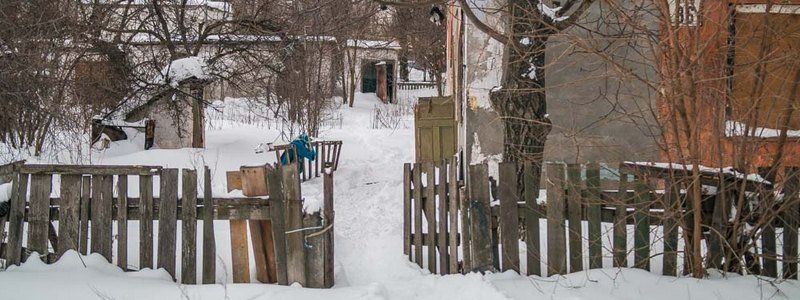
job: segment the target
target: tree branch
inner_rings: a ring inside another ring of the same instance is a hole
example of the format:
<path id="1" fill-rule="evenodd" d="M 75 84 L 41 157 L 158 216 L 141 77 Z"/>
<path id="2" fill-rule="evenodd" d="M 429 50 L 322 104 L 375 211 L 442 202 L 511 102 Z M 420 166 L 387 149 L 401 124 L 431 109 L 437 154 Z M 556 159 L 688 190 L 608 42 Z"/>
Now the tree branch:
<path id="1" fill-rule="evenodd" d="M 488 25 L 482 22 L 474 13 L 466 0 L 458 0 L 461 6 L 464 13 L 470 21 L 474 24 L 476 28 L 490 36 L 493 39 L 503 44 L 509 45 L 509 41 L 508 37 L 497 31 Z"/>

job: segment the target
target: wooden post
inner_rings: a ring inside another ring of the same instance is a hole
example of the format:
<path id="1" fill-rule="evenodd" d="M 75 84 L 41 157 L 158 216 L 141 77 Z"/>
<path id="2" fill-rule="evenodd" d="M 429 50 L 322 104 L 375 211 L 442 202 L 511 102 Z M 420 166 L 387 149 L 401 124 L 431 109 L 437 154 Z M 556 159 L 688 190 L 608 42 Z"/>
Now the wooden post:
<path id="1" fill-rule="evenodd" d="M 127 230 L 128 216 L 128 191 L 127 186 L 128 182 L 127 175 L 119 175 L 117 185 L 118 204 L 117 207 L 117 225 L 118 231 L 117 246 L 117 264 L 123 271 L 127 270 L 127 261 L 128 259 L 127 246 L 128 228 Z"/>
<path id="2" fill-rule="evenodd" d="M 52 174 L 33 174 L 31 177 L 30 203 L 28 221 L 29 225 L 28 238 L 28 250 L 37 252 L 41 255 L 48 255 L 48 238 L 50 203 L 50 197 L 52 181 Z"/>
<path id="3" fill-rule="evenodd" d="M 447 188 L 448 186 L 449 216 L 449 266 L 450 274 L 455 274 L 459 272 L 458 267 L 458 244 L 457 240 L 459 231 L 458 222 L 459 196 L 458 198 L 459 187 L 457 174 L 458 172 L 457 157 L 453 157 L 449 165 L 448 181 Z"/>
<path id="4" fill-rule="evenodd" d="M 285 196 L 282 177 L 284 167 L 280 169 L 271 169 L 267 171 L 267 181 L 270 192 L 271 190 L 270 201 L 270 205 L 272 224 L 272 230 L 274 241 L 274 250 L 276 258 L 276 275 L 278 284 L 283 285 L 288 285 L 287 264 L 287 239 L 285 221 Z"/>
<path id="5" fill-rule="evenodd" d="M 533 187 L 538 187 L 538 183 L 534 179 L 536 174 L 533 172 L 540 172 L 535 168 L 531 162 L 526 162 L 524 166 L 524 182 L 525 214 L 525 218 L 527 258 L 527 275 L 542 275 L 541 270 L 540 229 L 539 221 L 541 214 L 538 208 L 537 199 L 540 192 Z"/>
<path id="6" fill-rule="evenodd" d="M 182 228 L 182 255 L 181 282 L 184 284 L 195 284 L 197 280 L 197 273 L 196 269 L 197 263 L 197 247 L 196 243 L 197 217 L 197 174 L 196 170 L 182 169 L 182 198 L 181 204 L 182 208 L 181 212 Z"/>
<path id="7" fill-rule="evenodd" d="M 723 246 L 726 240 L 728 215 L 730 210 L 727 204 L 731 199 L 728 198 L 729 194 L 727 193 L 728 187 L 722 187 L 721 192 L 717 194 L 714 200 L 714 210 L 712 214 L 712 230 L 709 231 L 708 241 L 708 255 L 707 268 L 723 269 L 722 263 L 727 247 Z"/>
<path id="8" fill-rule="evenodd" d="M 422 230 L 422 195 L 423 187 L 421 179 L 421 164 L 415 162 L 412 174 L 414 205 L 413 209 L 414 223 L 414 260 L 421 269 L 423 267 L 422 246 L 422 241 L 423 237 Z"/>
<path id="9" fill-rule="evenodd" d="M 410 261 L 412 259 L 411 254 L 411 213 L 411 195 L 412 191 L 411 184 L 411 163 L 405 163 L 403 170 L 403 218 L 404 222 L 403 227 L 403 244 L 404 254 L 408 256 Z"/>
<path id="10" fill-rule="evenodd" d="M 784 201 L 787 206 L 784 212 L 783 223 L 784 232 L 783 233 L 783 249 L 784 257 L 782 261 L 784 279 L 798 279 L 798 226 L 800 226 L 800 199 L 797 194 L 800 193 L 800 168 L 796 167 L 787 167 L 784 173 L 786 177 L 784 185 Z"/>
<path id="11" fill-rule="evenodd" d="M 600 166 L 596 163 L 588 163 L 586 170 L 587 199 L 585 199 L 586 207 L 586 212 L 588 224 L 589 249 L 589 268 L 592 269 L 602 268 L 602 244 L 601 221 L 601 208 L 600 171 Z"/>
<path id="12" fill-rule="evenodd" d="M 546 166 L 547 179 L 546 183 L 547 197 L 547 229 L 548 239 L 547 244 L 548 254 L 547 256 L 548 276 L 566 273 L 566 243 L 564 217 L 565 206 L 564 191 L 565 176 L 563 164 L 549 163 Z"/>
<path id="13" fill-rule="evenodd" d="M 569 228 L 568 232 L 569 240 L 569 266 L 570 272 L 578 272 L 583 270 L 582 239 L 582 216 L 583 214 L 581 189 L 582 191 L 581 164 L 568 164 L 567 169 L 568 180 L 567 189 L 568 204 L 567 202 Z"/>
<path id="14" fill-rule="evenodd" d="M 510 162 L 504 162 L 499 164 L 499 197 L 500 205 L 499 218 L 500 239 L 502 246 L 502 258 L 501 271 L 513 270 L 520 273 L 519 240 L 519 221 L 518 208 L 517 204 L 519 200 L 517 178 L 517 167 L 516 163 Z"/>
<path id="15" fill-rule="evenodd" d="M 447 161 L 443 160 L 439 166 L 437 191 L 438 197 L 438 203 L 437 207 L 438 211 L 438 225 L 437 246 L 439 254 L 439 266 L 440 270 L 439 274 L 450 274 L 449 266 L 448 241 L 448 209 L 447 186 Z"/>
<path id="16" fill-rule="evenodd" d="M 139 205 L 140 213 L 140 268 L 153 268 L 153 199 L 153 180 L 152 175 L 146 174 L 140 176 L 140 201 Z"/>
<path id="17" fill-rule="evenodd" d="M 286 213 L 285 217 L 286 227 L 287 255 L 287 279 L 290 284 L 296 282 L 305 287 L 307 283 L 305 270 L 306 260 L 305 253 L 303 223 L 302 213 L 303 207 L 301 198 L 300 181 L 297 164 L 290 164 L 283 167 L 283 185 L 285 196 L 285 207 Z"/>
<path id="18" fill-rule="evenodd" d="M 627 254 L 626 250 L 627 244 L 627 202 L 628 204 L 627 186 L 628 174 L 623 164 L 620 164 L 619 171 L 619 187 L 617 195 L 614 218 L 613 233 L 613 267 L 627 267 Z"/>
<path id="19" fill-rule="evenodd" d="M 23 235 L 25 212 L 25 208 L 27 200 L 28 180 L 28 174 L 20 173 L 16 173 L 12 184 L 13 192 L 11 199 L 9 215 L 9 232 L 6 258 L 9 265 L 19 265 L 21 261 Z"/>
<path id="20" fill-rule="evenodd" d="M 104 256 L 110 263 L 112 260 L 112 231 L 113 191 L 113 177 L 106 175 L 93 175 L 92 180 L 92 185 L 91 208 L 90 214 L 91 218 L 91 252 L 98 253 Z"/>
<path id="21" fill-rule="evenodd" d="M 472 263 L 471 270 L 482 272 L 494 270 L 493 261 L 492 246 L 493 242 L 491 234 L 491 215 L 487 164 L 479 164 L 469 166 L 469 182 L 470 221 L 471 225 L 470 232 L 472 240 Z"/>
<path id="22" fill-rule="evenodd" d="M 437 273 L 436 246 L 436 199 L 435 168 L 433 162 L 429 162 L 425 164 L 425 171 L 427 179 L 425 187 L 424 209 L 424 213 L 426 217 L 427 225 L 427 234 L 425 240 L 425 245 L 427 246 L 428 270 L 432 273 Z"/>
<path id="23" fill-rule="evenodd" d="M 664 230 L 664 245 L 663 264 L 662 274 L 668 276 L 677 276 L 677 270 L 678 233 L 678 226 L 676 219 L 678 216 L 678 207 L 680 192 L 680 188 L 672 180 L 665 180 L 665 187 L 664 202 L 665 208 L 662 217 L 662 222 Z"/>
<path id="24" fill-rule="evenodd" d="M 177 207 L 178 169 L 163 169 L 161 173 L 160 184 L 160 195 L 158 237 L 158 247 L 157 266 L 166 270 L 174 280 L 176 275 L 175 271 L 176 265 L 176 242 L 177 220 Z"/>
<path id="25" fill-rule="evenodd" d="M 211 183 L 211 176 L 209 167 L 204 165 L 204 187 L 203 210 L 203 261 L 202 280 L 203 284 L 211 284 L 215 283 L 216 265 L 216 243 L 214 234 L 213 211 L 213 197 Z"/>
<path id="26" fill-rule="evenodd" d="M 648 182 L 649 178 L 637 173 L 635 186 L 636 202 L 634 216 L 635 223 L 634 224 L 634 244 L 635 248 L 634 255 L 634 267 L 650 271 L 650 226 L 649 217 L 651 200 L 650 195 L 651 190 Z"/>
<path id="27" fill-rule="evenodd" d="M 335 215 L 334 206 L 334 197 L 333 190 L 334 186 L 333 175 L 333 170 L 326 167 L 323 171 L 323 198 L 324 208 L 323 210 L 324 224 L 330 227 L 325 234 L 326 238 L 325 247 L 324 280 L 324 288 L 331 288 L 334 284 L 334 219 Z"/>
<path id="28" fill-rule="evenodd" d="M 60 257 L 68 250 L 79 250 L 79 244 L 80 210 L 80 201 L 81 175 L 77 174 L 61 175 L 61 201 L 59 209 L 59 226 L 58 230 L 59 234 L 58 257 Z"/>

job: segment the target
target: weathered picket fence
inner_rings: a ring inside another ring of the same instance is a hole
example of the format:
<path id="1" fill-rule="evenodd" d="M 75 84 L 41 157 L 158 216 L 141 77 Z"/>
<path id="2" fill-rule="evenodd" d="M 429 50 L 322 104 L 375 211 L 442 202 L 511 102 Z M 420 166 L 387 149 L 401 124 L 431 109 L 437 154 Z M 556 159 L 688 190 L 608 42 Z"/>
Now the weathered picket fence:
<path id="1" fill-rule="evenodd" d="M 421 81 L 417 82 L 399 82 L 397 83 L 399 91 L 400 90 L 410 90 L 431 89 L 435 89 L 436 87 L 436 83 L 434 82 L 430 82 Z"/>
<path id="2" fill-rule="evenodd" d="M 276 283 L 284 285 L 296 282 L 308 287 L 329 287 L 333 285 L 333 256 L 332 231 L 312 233 L 303 228 L 333 224 L 332 173 L 325 172 L 325 216 L 319 213 L 304 215 L 301 195 L 299 190 L 300 180 L 296 165 L 292 164 L 279 169 L 271 168 L 264 178 L 271 191 L 269 197 L 213 198 L 211 188 L 211 172 L 204 166 L 202 198 L 198 198 L 197 171 L 192 169 L 178 169 L 153 166 L 120 166 L 34 165 L 21 162 L 0 166 L 0 177 L 10 178 L 13 188 L 8 219 L 8 238 L 0 254 L 10 265 L 18 265 L 34 252 L 39 253 L 45 262 L 52 263 L 68 250 L 76 250 L 83 254 L 98 253 L 124 270 L 160 267 L 182 283 L 191 284 L 197 283 L 197 221 L 202 219 L 202 284 L 216 283 L 217 247 L 213 220 L 254 220 L 271 221 Z M 128 264 L 129 221 L 139 221 L 139 267 Z M 139 194 L 135 197 L 129 197 L 128 181 L 138 176 Z M 60 182 L 60 197 L 50 198 L 54 179 Z M 181 277 L 176 278 L 177 250 L 181 253 Z M 181 249 L 176 249 L 177 241 L 176 234 L 181 230 Z M 0 219 L 0 237 L 4 236 L 4 220 Z M 112 257 L 114 239 L 117 244 L 116 257 Z M 154 189 L 154 182 L 159 182 L 160 189 Z M 51 221 L 58 221 L 57 231 Z M 154 238 L 158 241 L 156 250 L 153 244 Z M 179 188 L 183 194 L 179 199 Z M 177 228 L 179 219 L 182 226 Z"/>
<path id="3" fill-rule="evenodd" d="M 537 204 L 539 191 L 532 188 L 535 169 L 528 165 L 523 166 L 523 180 L 518 180 L 517 166 L 512 163 L 500 163 L 496 188 L 490 181 L 486 164 L 468 166 L 468 182 L 459 180 L 457 164 L 445 162 L 438 164 L 404 164 L 404 252 L 410 260 L 434 273 L 444 274 L 494 270 L 513 270 L 530 275 L 551 275 L 607 267 L 634 267 L 650 270 L 650 259 L 662 259 L 664 275 L 675 276 L 680 273 L 677 255 L 682 252 L 678 242 L 680 230 L 676 212 L 685 213 L 685 195 L 680 186 L 669 181 L 689 174 L 679 174 L 659 168 L 627 163 L 620 164 L 617 190 L 601 189 L 600 165 L 594 164 L 583 165 L 550 163 L 544 166 L 546 202 Z M 771 226 L 766 226 L 760 238 L 764 249 L 758 256 L 764 275 L 778 277 L 776 265 L 780 260 L 783 270 L 782 278 L 797 278 L 798 228 L 798 201 L 794 201 Z M 706 196 L 711 208 L 710 219 L 702 224 L 713 229 L 707 236 L 706 266 L 722 269 L 721 261 L 726 254 L 719 233 L 727 232 L 725 214 L 731 211 L 724 200 L 733 192 L 722 190 L 715 196 Z M 769 186 L 725 174 L 723 181 L 725 187 L 744 186 L 748 192 Z M 796 198 L 800 187 L 796 175 L 785 182 L 784 191 L 787 198 Z M 714 184 L 718 182 L 717 174 L 701 174 L 702 184 Z M 652 239 L 663 243 L 663 251 L 657 252 L 651 249 Z M 633 248 L 628 247 L 628 225 L 633 227 Z M 546 236 L 540 237 L 540 219 L 546 219 Z M 781 256 L 776 253 L 776 239 L 782 240 L 783 250 Z M 527 260 L 527 270 L 521 270 L 521 255 Z M 783 235 L 775 239 L 775 228 L 783 228 Z M 611 265 L 604 265 L 603 257 L 611 257 Z M 518 193 L 518 183 L 525 186 L 523 194 Z M 603 246 L 603 240 L 611 241 L 610 249 Z M 610 230 L 603 230 L 601 223 L 609 223 Z M 521 239 L 527 250 L 520 254 Z M 786 170 L 787 174 L 796 174 L 797 168 Z M 661 236 L 651 238 L 652 232 L 661 232 Z M 633 262 L 629 263 L 628 254 L 633 252 Z M 584 245 L 588 246 L 588 255 L 584 256 Z M 584 232 L 583 222 L 588 223 Z"/>

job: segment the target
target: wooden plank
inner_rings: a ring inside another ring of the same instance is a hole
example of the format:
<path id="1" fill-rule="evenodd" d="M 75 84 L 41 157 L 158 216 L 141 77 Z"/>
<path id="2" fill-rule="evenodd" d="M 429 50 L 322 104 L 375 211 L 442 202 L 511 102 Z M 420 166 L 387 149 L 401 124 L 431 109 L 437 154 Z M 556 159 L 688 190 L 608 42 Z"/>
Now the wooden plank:
<path id="1" fill-rule="evenodd" d="M 404 254 L 408 256 L 410 261 L 412 260 L 411 251 L 411 230 L 412 222 L 411 217 L 412 213 L 411 200 L 411 195 L 412 191 L 411 184 L 411 163 L 405 163 L 403 169 L 403 240 Z"/>
<path id="2" fill-rule="evenodd" d="M 581 164 L 569 164 L 567 167 L 567 174 L 568 178 L 567 191 L 568 224 L 569 258 L 569 268 L 570 272 L 578 272 L 583 270 L 582 239 L 582 224 L 581 219 L 583 214 L 581 193 L 582 187 L 581 168 Z"/>
<path id="3" fill-rule="evenodd" d="M 563 164 L 549 163 L 546 166 L 547 181 L 546 179 L 547 201 L 547 231 L 548 239 L 547 243 L 548 259 L 547 263 L 548 271 L 547 275 L 562 274 L 566 274 L 566 243 L 564 217 L 565 204 L 564 193 L 564 185 L 565 181 L 564 168 Z"/>
<path id="4" fill-rule="evenodd" d="M 627 185 L 628 175 L 621 163 L 619 170 L 619 183 L 618 196 L 615 200 L 616 208 L 613 229 L 613 267 L 627 267 L 627 254 L 626 250 L 627 238 L 627 232 L 626 228 L 627 220 L 627 213 L 626 211 L 629 200 L 627 197 L 628 183 Z"/>
<path id="5" fill-rule="evenodd" d="M 422 195 L 423 187 L 421 179 L 421 170 L 422 168 L 420 163 L 415 163 L 412 174 L 414 204 L 413 206 L 414 228 L 413 234 L 417 234 L 414 239 L 414 260 L 421 269 L 423 267 L 422 242 L 422 221 L 422 202 Z"/>
<path id="6" fill-rule="evenodd" d="M 81 222 L 80 227 L 80 253 L 88 256 L 89 246 L 89 225 L 91 206 L 91 176 L 81 176 L 81 199 L 80 218 Z"/>
<path id="7" fill-rule="evenodd" d="M 267 267 L 265 245 L 263 239 L 264 233 L 262 232 L 261 221 L 255 220 L 249 220 L 248 224 L 251 240 L 256 272 L 256 281 L 263 283 L 269 283 L 270 279 L 268 274 Z"/>
<path id="8" fill-rule="evenodd" d="M 118 236 L 117 241 L 117 264 L 123 271 L 127 270 L 127 261 L 128 255 L 127 250 L 128 246 L 127 242 L 128 236 L 128 231 L 127 227 L 128 223 L 128 180 L 127 175 L 119 175 L 117 185 L 118 202 L 117 211 Z"/>
<path id="9" fill-rule="evenodd" d="M 112 229 L 113 199 L 113 177 L 110 175 L 93 175 L 92 180 L 92 192 L 90 216 L 91 218 L 91 252 L 100 254 L 106 258 L 109 262 L 113 261 L 112 258 L 113 233 Z"/>
<path id="10" fill-rule="evenodd" d="M 424 163 L 424 171 L 426 174 L 426 183 L 424 189 L 424 199 L 423 203 L 424 207 L 424 212 L 426 219 L 428 238 L 426 241 L 428 245 L 436 245 L 435 234 L 437 229 L 436 214 L 436 206 L 435 193 L 436 189 L 435 178 L 435 168 L 433 162 Z M 427 246 L 427 268 L 432 273 L 437 273 L 437 269 L 436 250 L 435 246 Z"/>
<path id="11" fill-rule="evenodd" d="M 465 186 L 459 187 L 459 194 L 458 192 L 460 207 L 462 208 L 460 212 L 461 222 L 461 234 L 463 243 L 461 248 L 463 260 L 461 271 L 462 275 L 472 271 L 471 225 L 470 213 L 470 209 L 469 207 L 470 203 L 467 196 L 468 192 Z"/>
<path id="12" fill-rule="evenodd" d="M 492 246 L 493 242 L 491 234 L 491 217 L 488 172 L 486 163 L 485 164 L 470 165 L 469 170 L 469 183 L 470 219 L 471 226 L 470 231 L 472 254 L 472 263 L 470 270 L 479 272 L 494 271 L 493 262 Z"/>
<path id="13" fill-rule="evenodd" d="M 65 165 L 43 164 L 27 164 L 21 167 L 21 172 L 28 174 L 88 174 L 104 176 L 111 175 L 126 175 L 153 174 L 158 172 L 162 168 L 159 166 L 134 166 L 112 165 Z"/>
<path id="14" fill-rule="evenodd" d="M 662 221 L 664 229 L 664 242 L 662 274 L 668 276 L 677 276 L 677 262 L 678 240 L 678 223 L 676 219 L 678 215 L 678 208 L 680 192 L 680 187 L 676 183 L 669 180 L 665 180 L 665 194 L 663 200 L 665 206 L 665 213 Z"/>
<path id="15" fill-rule="evenodd" d="M 776 242 L 776 238 L 775 229 L 773 225 L 769 224 L 765 224 L 761 232 L 762 252 L 762 267 L 763 265 L 762 275 L 773 277 L 777 277 L 777 263 Z"/>
<path id="16" fill-rule="evenodd" d="M 40 254 L 44 254 L 48 253 L 49 207 L 49 196 L 51 191 L 52 181 L 52 175 L 48 174 L 35 174 L 31 176 L 30 203 L 28 214 L 28 233 L 27 246 L 28 250 L 36 252 Z"/>
<path id="17" fill-rule="evenodd" d="M 539 219 L 542 217 L 538 209 L 536 209 L 539 192 L 538 188 L 539 184 L 535 178 L 539 178 L 535 172 L 540 172 L 540 170 L 530 162 L 526 162 L 524 166 L 524 193 L 525 207 L 524 211 L 526 234 L 526 239 L 527 275 L 542 275 L 541 270 L 540 229 Z"/>
<path id="18" fill-rule="evenodd" d="M 197 197 L 197 174 L 196 170 L 186 169 L 182 169 L 182 199 L 181 203 L 183 208 L 181 216 L 182 224 L 182 249 L 181 282 L 184 284 L 195 284 L 197 281 L 197 245 L 196 241 L 197 231 Z"/>
<path id="19" fill-rule="evenodd" d="M 634 218 L 635 222 L 634 227 L 634 267 L 650 271 L 650 225 L 648 216 L 651 202 L 650 195 L 650 187 L 648 183 L 648 178 L 637 174 L 635 186 L 636 194 L 636 202 L 634 214 Z"/>
<path id="20" fill-rule="evenodd" d="M 586 169 L 586 185 L 587 190 L 585 202 L 586 204 L 586 214 L 588 223 L 589 263 L 589 268 L 592 269 L 602 268 L 602 245 L 601 222 L 601 206 L 602 202 L 600 191 L 600 166 L 596 163 L 588 163 Z"/>
<path id="21" fill-rule="evenodd" d="M 303 222 L 305 228 L 323 227 L 323 229 L 319 229 L 308 232 L 306 239 L 309 246 L 306 250 L 306 267 L 307 287 L 314 288 L 323 288 L 325 284 L 324 279 L 324 265 L 325 261 L 324 254 L 324 237 L 322 234 L 324 229 L 320 212 L 316 212 L 312 214 L 305 214 Z"/>
<path id="22" fill-rule="evenodd" d="M 329 228 L 326 234 L 325 251 L 324 280 L 324 288 L 331 288 L 334 284 L 334 261 L 335 257 L 334 248 L 334 224 L 335 220 L 334 201 L 334 189 L 333 170 L 326 167 L 323 171 L 323 199 L 324 207 L 323 214 L 325 223 Z"/>
<path id="23" fill-rule="evenodd" d="M 247 238 L 247 221 L 243 220 L 230 220 L 231 252 L 233 283 L 250 283 L 249 258 Z"/>
<path id="24" fill-rule="evenodd" d="M 513 270 L 520 273 L 519 240 L 519 220 L 517 204 L 519 201 L 517 178 L 517 167 L 516 163 L 508 162 L 499 163 L 499 196 L 500 206 L 499 219 L 500 241 L 502 245 L 501 262 L 501 271 Z"/>
<path id="25" fill-rule="evenodd" d="M 786 207 L 783 218 L 783 252 L 784 256 L 782 261 L 783 279 L 798 279 L 798 228 L 800 225 L 800 198 L 798 194 L 800 191 L 800 168 L 796 167 L 787 167 L 784 173 L 786 177 L 784 185 L 784 199 Z"/>
<path id="26" fill-rule="evenodd" d="M 213 205 L 210 169 L 206 166 L 204 166 L 204 179 L 203 218 L 203 233 L 202 284 L 211 284 L 215 283 L 216 265 L 216 244 L 214 232 L 213 211 Z"/>
<path id="27" fill-rule="evenodd" d="M 59 235 L 58 256 L 60 257 L 68 250 L 79 251 L 80 204 L 81 175 L 70 175 L 61 175 L 61 201 L 59 209 L 59 216 L 58 229 Z"/>
<path id="28" fill-rule="evenodd" d="M 287 251 L 287 277 L 289 284 L 296 283 L 306 286 L 307 282 L 305 270 L 306 261 L 303 238 L 305 233 L 301 231 L 303 227 L 302 212 L 303 208 L 301 196 L 300 181 L 297 164 L 293 164 L 283 167 L 283 185 L 285 196 L 285 216 Z"/>
<path id="29" fill-rule="evenodd" d="M 283 285 L 288 285 L 287 270 L 287 257 L 286 253 L 287 249 L 286 245 L 285 208 L 284 206 L 285 196 L 283 188 L 282 171 L 283 167 L 279 169 L 272 169 L 267 172 L 267 180 L 269 188 L 271 192 L 270 199 L 270 207 L 272 214 L 272 230 L 274 242 L 275 259 L 277 283 Z"/>
<path id="30" fill-rule="evenodd" d="M 149 220 L 153 220 L 153 180 L 152 175 L 140 175 L 140 201 L 139 205 L 140 215 L 140 248 L 139 252 L 140 260 L 140 268 L 153 268 L 153 222 Z"/>
<path id="31" fill-rule="evenodd" d="M 450 274 L 455 274 L 459 272 L 458 267 L 458 247 L 457 238 L 459 230 L 458 223 L 459 198 L 458 195 L 459 190 L 458 177 L 457 175 L 458 171 L 457 157 L 454 156 L 449 164 L 448 181 L 447 186 L 448 190 L 449 227 L 449 264 L 449 268 Z"/>
<path id="32" fill-rule="evenodd" d="M 176 247 L 177 243 L 176 239 L 177 223 L 177 206 L 178 198 L 177 191 L 179 183 L 178 180 L 178 169 L 170 168 L 162 170 L 160 178 L 160 197 L 158 227 L 158 245 L 157 264 L 158 268 L 163 268 L 172 276 L 173 280 L 176 278 Z"/>
<path id="33" fill-rule="evenodd" d="M 269 221 L 249 220 L 248 223 L 250 231 L 251 242 L 255 264 L 257 280 L 263 283 L 270 283 L 274 281 L 274 275 L 271 279 L 269 264 L 267 261 L 267 248 L 271 248 L 271 244 L 267 247 L 267 242 L 271 242 L 271 225 L 265 223 Z M 266 172 L 272 166 L 242 166 L 240 169 L 242 188 L 243 194 L 247 196 L 268 196 L 269 194 L 266 177 Z"/>
<path id="34" fill-rule="evenodd" d="M 439 274 L 450 274 L 449 266 L 450 268 L 449 261 L 450 256 L 448 252 L 448 244 L 446 238 L 448 231 L 448 214 L 447 181 L 447 161 L 443 159 L 439 166 L 437 191 L 438 199 L 437 207 L 438 213 L 438 231 L 442 236 L 437 239 L 437 245 L 439 257 Z"/>
<path id="35" fill-rule="evenodd" d="M 237 190 L 243 190 L 242 176 L 241 175 L 240 171 L 228 171 L 227 173 L 226 171 L 227 189 L 228 191 Z"/>

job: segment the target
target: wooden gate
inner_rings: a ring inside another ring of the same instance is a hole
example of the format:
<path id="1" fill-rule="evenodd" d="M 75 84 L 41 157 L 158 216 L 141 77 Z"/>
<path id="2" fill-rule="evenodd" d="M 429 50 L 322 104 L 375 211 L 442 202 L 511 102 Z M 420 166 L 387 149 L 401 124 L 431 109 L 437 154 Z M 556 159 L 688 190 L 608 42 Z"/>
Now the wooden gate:
<path id="1" fill-rule="evenodd" d="M 454 105 L 451 97 L 430 97 L 428 98 L 419 98 L 419 102 L 415 107 L 415 140 L 416 162 L 420 163 L 433 162 L 441 162 L 455 154 L 457 145 L 457 125 L 455 117 Z"/>

